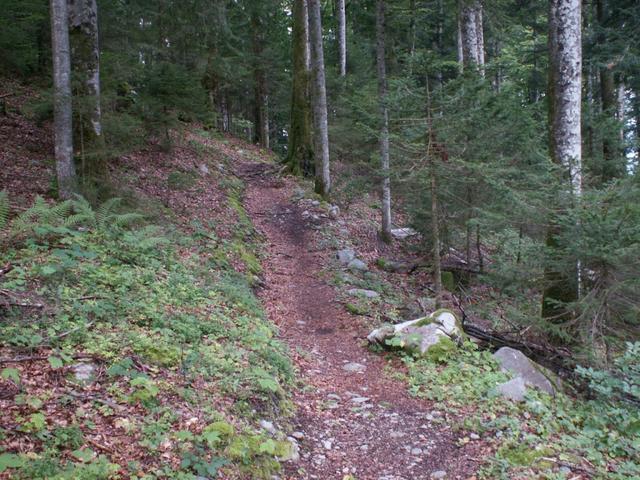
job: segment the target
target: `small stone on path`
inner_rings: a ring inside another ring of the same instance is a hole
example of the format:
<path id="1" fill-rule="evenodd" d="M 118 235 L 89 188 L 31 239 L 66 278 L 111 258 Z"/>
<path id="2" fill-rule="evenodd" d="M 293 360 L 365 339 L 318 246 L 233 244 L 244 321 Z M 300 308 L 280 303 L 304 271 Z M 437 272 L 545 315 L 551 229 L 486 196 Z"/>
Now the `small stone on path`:
<path id="1" fill-rule="evenodd" d="M 362 373 L 366 370 L 366 366 L 363 365 L 358 363 L 352 362 L 346 364 L 341 368 L 346 371 L 352 373 Z"/>

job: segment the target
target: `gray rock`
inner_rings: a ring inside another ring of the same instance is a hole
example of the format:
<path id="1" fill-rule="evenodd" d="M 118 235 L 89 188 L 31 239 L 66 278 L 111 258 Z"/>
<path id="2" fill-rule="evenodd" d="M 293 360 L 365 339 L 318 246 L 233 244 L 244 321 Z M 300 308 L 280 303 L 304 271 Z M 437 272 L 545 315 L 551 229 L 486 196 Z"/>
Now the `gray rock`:
<path id="1" fill-rule="evenodd" d="M 447 472 L 442 470 L 438 471 L 435 471 L 431 473 L 430 478 L 435 480 L 442 479 L 446 478 L 447 474 Z"/>
<path id="2" fill-rule="evenodd" d="M 346 371 L 352 373 L 361 373 L 365 371 L 367 367 L 359 363 L 351 362 L 346 364 L 341 368 Z"/>
<path id="3" fill-rule="evenodd" d="M 74 376 L 77 381 L 84 382 L 88 382 L 92 381 L 95 377 L 95 371 L 97 367 L 96 365 L 90 362 L 81 362 L 75 364 L 71 366 Z"/>
<path id="4" fill-rule="evenodd" d="M 290 446 L 287 453 L 283 456 L 278 459 L 284 462 L 288 461 L 294 463 L 298 462 L 300 459 L 300 449 L 297 441 L 292 437 L 287 437 L 287 442 L 288 440 Z"/>
<path id="5" fill-rule="evenodd" d="M 332 219 L 336 219 L 338 218 L 340 214 L 340 210 L 338 206 L 336 205 L 331 205 L 329 208 L 329 215 Z"/>
<path id="6" fill-rule="evenodd" d="M 312 206 L 316 207 L 320 205 L 320 201 L 316 200 L 312 200 L 311 203 Z"/>
<path id="7" fill-rule="evenodd" d="M 378 292 L 371 290 L 354 288 L 347 291 L 348 294 L 352 296 L 364 297 L 370 299 L 379 297 L 379 296 Z"/>
<path id="8" fill-rule="evenodd" d="M 404 349 L 413 352 L 423 355 L 427 353 L 429 349 L 436 345 L 444 338 L 450 338 L 439 325 L 432 323 L 422 326 L 410 326 L 401 331 L 398 335 L 402 344 Z"/>
<path id="9" fill-rule="evenodd" d="M 407 227 L 403 228 L 391 229 L 391 233 L 394 238 L 402 240 L 412 236 L 418 235 L 417 231 L 411 228 Z"/>
<path id="10" fill-rule="evenodd" d="M 207 165 L 205 164 L 200 164 L 199 167 L 199 171 L 202 176 L 205 176 L 209 174 L 209 169 Z"/>
<path id="11" fill-rule="evenodd" d="M 278 432 L 277 431 L 274 425 L 271 421 L 268 421 L 263 419 L 259 421 L 259 425 L 270 434 L 274 435 Z"/>
<path id="12" fill-rule="evenodd" d="M 321 442 L 323 446 L 326 450 L 331 450 L 332 448 L 332 442 L 329 440 L 325 440 Z"/>
<path id="13" fill-rule="evenodd" d="M 454 313 L 447 310 L 439 310 L 428 316 L 394 325 L 387 325 L 373 331 L 367 337 L 370 343 L 379 343 L 384 345 L 386 340 L 394 337 L 399 339 L 401 348 L 411 352 L 423 355 L 427 353 L 429 349 L 436 345 L 444 338 L 456 340 L 464 334 Z"/>
<path id="14" fill-rule="evenodd" d="M 411 449 L 411 454 L 415 456 L 421 455 L 423 453 L 422 449 L 416 447 Z"/>
<path id="15" fill-rule="evenodd" d="M 349 269 L 359 271 L 367 271 L 368 267 L 366 263 L 359 259 L 353 259 L 347 265 Z"/>
<path id="16" fill-rule="evenodd" d="M 470 439 L 473 440 L 479 440 L 480 438 L 480 436 L 479 435 L 475 433 L 471 433 L 469 436 Z"/>
<path id="17" fill-rule="evenodd" d="M 524 401 L 527 388 L 525 382 L 522 377 L 517 377 L 502 384 L 497 387 L 497 391 L 505 398 L 513 401 L 520 402 Z"/>
<path id="18" fill-rule="evenodd" d="M 348 265 L 351 261 L 355 259 L 355 251 L 352 249 L 344 249 L 337 252 L 337 257 L 340 263 L 344 265 Z"/>
<path id="19" fill-rule="evenodd" d="M 542 368 L 532 361 L 521 352 L 515 349 L 507 347 L 503 347 L 494 353 L 494 357 L 500 365 L 503 371 L 513 374 L 516 377 L 520 377 L 527 386 L 535 387 L 548 394 L 555 395 L 556 390 L 551 381 L 541 372 Z"/>
<path id="20" fill-rule="evenodd" d="M 351 402 L 358 404 L 366 403 L 369 399 L 366 397 L 356 397 L 351 399 Z"/>
<path id="21" fill-rule="evenodd" d="M 299 441 L 303 440 L 305 436 L 303 432 L 299 431 L 295 431 L 291 433 L 291 437 Z"/>

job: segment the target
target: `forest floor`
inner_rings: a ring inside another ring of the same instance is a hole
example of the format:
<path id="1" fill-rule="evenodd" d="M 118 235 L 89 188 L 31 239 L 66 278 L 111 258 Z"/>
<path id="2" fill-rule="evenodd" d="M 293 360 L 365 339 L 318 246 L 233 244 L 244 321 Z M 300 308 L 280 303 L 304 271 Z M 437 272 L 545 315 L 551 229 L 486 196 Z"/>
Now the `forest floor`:
<path id="1" fill-rule="evenodd" d="M 247 184 L 245 205 L 257 228 L 265 237 L 267 258 L 264 263 L 265 286 L 260 295 L 269 317 L 280 329 L 280 335 L 291 346 L 304 386 L 293 394 L 298 413 L 293 421 L 300 442 L 301 461 L 286 468 L 289 478 L 322 479 L 347 477 L 368 480 L 390 480 L 442 478 L 471 478 L 478 465 L 477 448 L 473 443 L 462 448 L 457 445 L 458 436 L 450 426 L 458 420 L 443 406 L 409 396 L 405 382 L 395 379 L 392 372 L 403 368 L 398 360 L 371 353 L 362 342 L 369 330 L 367 323 L 348 313 L 340 301 L 336 288 L 327 281 L 326 267 L 335 263 L 335 250 L 322 240 L 322 229 L 295 199 L 297 185 L 294 179 L 276 177 L 268 164 L 244 163 L 237 171 Z M 352 222 L 342 219 L 339 225 L 346 226 Z M 333 222 L 326 214 L 320 221 Z"/>
<path id="2" fill-rule="evenodd" d="M 416 237 L 384 244 L 377 237 L 380 215 L 375 196 L 346 191 L 349 175 L 334 163 L 339 214 L 314 194 L 310 182 L 281 174 L 272 154 L 238 139 L 190 126 L 174 134 L 174 147 L 168 152 L 152 142 L 111 162 L 112 177 L 119 180 L 114 192 L 161 229 L 169 243 L 147 248 L 125 236 L 113 238 L 90 230 L 65 232 L 66 250 L 77 243 L 90 254 L 62 264 L 60 242 L 15 243 L 6 251 L 0 250 L 0 265 L 20 266 L 3 275 L 0 291 L 6 298 L 46 304 L 48 317 L 1 305 L 0 343 L 0 478 L 52 478 L 54 472 L 67 472 L 59 478 L 246 478 L 377 480 L 508 478 L 525 479 L 639 478 L 640 467 L 628 460 L 639 447 L 631 429 L 609 447 L 610 425 L 627 421 L 618 409 L 604 414 L 600 402 L 578 402 L 568 396 L 544 397 L 532 392 L 526 404 L 507 403 L 491 392 L 506 379 L 489 352 L 468 345 L 449 358 L 436 362 L 368 348 L 366 336 L 375 327 L 418 317 L 433 310 L 431 275 L 422 268 L 410 274 L 388 272 L 376 266 L 379 258 L 412 263 L 422 251 Z M 13 215 L 18 216 L 40 195 L 52 204 L 55 188 L 50 125 L 39 125 L 22 113 L 24 97 L 11 99 L 9 115 L 0 116 L 0 188 L 8 191 Z M 498 313 L 485 286 L 475 285 L 461 296 L 467 316 L 477 323 Z M 73 380 L 74 356 L 89 355 L 95 362 L 96 374 L 87 385 Z M 350 247 L 369 269 L 351 272 L 336 259 L 336 252 Z M 291 440 L 300 449 L 297 461 L 281 461 Z M 90 469 L 117 472 L 116 476 L 79 477 Z M 372 299 L 352 295 L 353 287 L 376 293 Z M 447 294 L 444 305 L 459 314 L 453 295 Z M 110 370 L 128 361 L 134 366 L 111 375 Z M 61 338 L 52 345 L 42 344 L 42 337 Z M 401 212 L 396 212 L 397 227 L 406 224 Z M 129 290 L 116 290 L 123 281 L 130 282 Z M 60 301 L 60 281 L 68 287 Z M 594 448 L 594 427 L 600 438 Z M 196 338 L 185 343 L 185 333 Z M 91 299 L 85 306 L 76 299 Z"/>

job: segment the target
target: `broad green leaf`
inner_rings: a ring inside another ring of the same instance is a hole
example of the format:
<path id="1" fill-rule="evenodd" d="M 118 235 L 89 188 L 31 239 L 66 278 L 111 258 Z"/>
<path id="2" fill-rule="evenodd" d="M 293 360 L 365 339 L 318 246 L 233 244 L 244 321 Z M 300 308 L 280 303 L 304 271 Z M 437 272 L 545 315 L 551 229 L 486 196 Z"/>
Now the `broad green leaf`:
<path id="1" fill-rule="evenodd" d="M 49 356 L 48 359 L 49 363 L 53 369 L 57 369 L 61 368 L 65 365 L 64 364 L 61 358 L 54 356 Z"/>
<path id="2" fill-rule="evenodd" d="M 16 368 L 4 368 L 1 373 L 2 378 L 7 380 L 11 380 L 17 383 L 21 382 L 20 381 L 20 377 L 19 372 Z"/>

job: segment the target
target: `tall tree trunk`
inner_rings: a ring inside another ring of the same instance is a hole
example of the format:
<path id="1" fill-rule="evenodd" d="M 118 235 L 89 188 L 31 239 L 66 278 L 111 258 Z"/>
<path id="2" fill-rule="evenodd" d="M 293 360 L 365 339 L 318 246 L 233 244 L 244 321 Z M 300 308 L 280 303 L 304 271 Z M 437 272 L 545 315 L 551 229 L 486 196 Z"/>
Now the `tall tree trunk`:
<path id="1" fill-rule="evenodd" d="M 478 44 L 478 40 L 480 35 L 478 31 L 478 9 L 481 8 L 477 0 L 460 0 L 461 38 L 463 62 L 465 68 L 473 70 L 477 70 L 479 63 L 480 65 L 479 52 L 480 48 Z"/>
<path id="2" fill-rule="evenodd" d="M 264 65 L 264 41 L 265 43 L 263 24 L 261 20 L 260 12 L 256 8 L 252 13 L 253 40 L 254 68 L 254 141 L 264 148 L 269 148 L 269 126 L 268 105 L 267 78 Z"/>
<path id="3" fill-rule="evenodd" d="M 553 162 L 565 168 L 571 198 L 575 201 L 579 200 L 582 190 L 581 133 L 581 0 L 551 0 L 549 12 L 549 57 L 550 62 L 549 97 L 550 150 Z M 563 304 L 574 301 L 578 298 L 579 284 L 579 263 L 576 270 L 569 275 L 549 266 L 545 273 L 547 286 L 543 294 L 542 316 L 557 321 L 565 319 L 569 316 Z M 557 246 L 557 238 L 560 231 L 559 225 L 552 224 L 548 232 L 547 244 L 552 248 Z M 564 208 L 561 194 L 558 199 L 560 209 Z"/>
<path id="4" fill-rule="evenodd" d="M 312 113 L 310 99 L 310 65 L 308 23 L 308 12 L 306 0 L 293 0 L 293 29 L 292 33 L 293 71 L 291 106 L 291 121 L 288 136 L 288 151 L 285 163 L 289 172 L 297 175 L 302 174 L 306 176 L 311 176 L 315 174 L 314 154 L 312 134 Z"/>
<path id="5" fill-rule="evenodd" d="M 346 24 L 346 17 L 345 0 L 337 0 L 337 13 L 338 27 L 337 31 L 338 37 L 339 63 L 339 70 L 340 76 L 346 76 L 347 56 Z"/>
<path id="6" fill-rule="evenodd" d="M 624 170 L 624 161 L 618 140 L 618 138 L 612 136 L 610 131 L 605 131 L 602 140 L 602 147 L 603 161 L 601 178 L 603 182 L 607 182 L 617 177 L 621 176 Z M 617 92 L 613 62 L 600 68 L 599 73 L 601 101 L 603 115 L 608 119 L 616 119 L 618 103 L 617 100 Z M 603 32 L 607 27 L 607 22 L 609 15 L 609 6 L 607 0 L 596 0 L 596 14 L 599 27 Z M 606 35 L 603 33 L 598 36 L 598 42 L 604 46 L 607 42 Z"/>
<path id="7" fill-rule="evenodd" d="M 83 163 L 82 175 L 97 179 L 104 178 L 107 174 L 107 168 L 105 146 L 102 127 L 100 74 L 100 59 L 97 4 L 95 0 L 67 0 L 69 20 L 71 55 L 73 61 L 75 82 L 77 86 L 76 106 L 77 110 L 78 132 L 81 138 L 81 144 Z M 83 161 L 88 158 L 87 164 Z"/>
<path id="8" fill-rule="evenodd" d="M 475 7 L 475 20 L 476 24 L 477 46 L 477 56 L 478 64 L 480 67 L 480 72 L 484 77 L 485 51 L 484 37 L 483 14 L 483 8 L 481 4 L 477 3 Z"/>
<path id="9" fill-rule="evenodd" d="M 377 0 L 376 30 L 377 42 L 377 61 L 378 87 L 381 118 L 380 137 L 379 142 L 380 146 L 381 166 L 381 188 L 382 212 L 381 237 L 386 243 L 390 243 L 392 239 L 391 232 L 391 200 L 390 181 L 389 124 L 387 102 L 387 82 L 385 58 L 385 0 Z"/>
<path id="10" fill-rule="evenodd" d="M 441 254 L 440 255 L 441 245 L 438 205 L 438 187 L 436 161 L 436 155 L 445 156 L 444 150 L 444 146 L 438 146 L 436 140 L 436 136 L 433 129 L 430 92 L 428 76 L 426 80 L 427 112 L 427 160 L 429 165 L 430 183 L 430 192 L 432 239 L 432 248 L 433 270 L 435 297 L 435 309 L 441 308 L 442 294 L 442 289 Z"/>
<path id="11" fill-rule="evenodd" d="M 320 0 L 308 0 L 311 55 L 313 82 L 314 138 L 315 159 L 316 163 L 315 182 L 315 191 L 324 197 L 328 197 L 331 190 L 330 165 L 328 131 L 328 121 L 324 58 Z"/>
<path id="12" fill-rule="evenodd" d="M 71 68 L 67 5 L 66 0 L 50 0 L 51 18 L 54 92 L 54 120 L 55 142 L 55 157 L 59 196 L 64 199 L 70 198 L 76 189 L 75 167 L 73 161 L 71 78 Z"/>
<path id="13" fill-rule="evenodd" d="M 459 3 L 460 6 L 457 17 L 457 59 L 460 66 L 461 71 L 465 70 L 464 69 L 464 49 L 463 44 L 462 21 L 462 2 Z"/>

